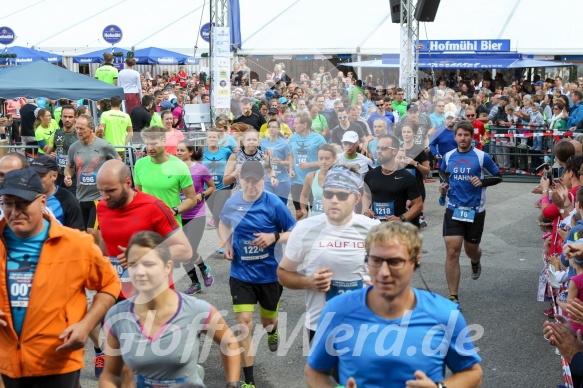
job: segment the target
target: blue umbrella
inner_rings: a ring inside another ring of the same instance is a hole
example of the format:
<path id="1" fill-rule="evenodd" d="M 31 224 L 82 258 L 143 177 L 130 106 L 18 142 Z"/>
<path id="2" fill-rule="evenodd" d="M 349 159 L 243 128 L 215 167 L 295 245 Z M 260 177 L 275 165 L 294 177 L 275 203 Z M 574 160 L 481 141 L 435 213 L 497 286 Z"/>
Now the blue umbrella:
<path id="1" fill-rule="evenodd" d="M 189 56 L 175 52 L 167 50 L 157 48 L 153 47 L 139 49 L 134 51 L 134 56 L 137 64 L 161 64 L 172 65 L 181 64 L 185 62 Z"/>
<path id="2" fill-rule="evenodd" d="M 0 50 L 0 52 L 8 54 L 16 54 L 16 58 L 0 58 L 0 64 L 21 64 L 33 62 L 38 61 L 43 61 L 47 62 L 54 63 L 62 62 L 62 56 L 60 55 L 42 51 L 20 46 L 11 46 L 5 51 Z"/>
<path id="3" fill-rule="evenodd" d="M 91 52 L 85 54 L 81 54 L 73 57 L 74 63 L 84 64 L 95 63 L 103 63 L 103 54 L 107 52 L 122 52 L 124 55 L 124 57 L 127 56 L 128 50 L 116 47 L 112 48 L 108 48 Z"/>

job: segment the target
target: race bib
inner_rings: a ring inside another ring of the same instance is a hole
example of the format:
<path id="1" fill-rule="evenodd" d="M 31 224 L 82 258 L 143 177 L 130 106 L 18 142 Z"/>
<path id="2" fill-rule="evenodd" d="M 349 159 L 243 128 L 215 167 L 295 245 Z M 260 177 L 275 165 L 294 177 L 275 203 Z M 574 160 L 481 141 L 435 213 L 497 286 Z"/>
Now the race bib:
<path id="1" fill-rule="evenodd" d="M 464 222 L 474 223 L 475 214 L 475 210 L 473 208 L 465 207 L 456 207 L 454 210 L 453 214 L 452 219 Z"/>
<path id="2" fill-rule="evenodd" d="M 354 291 L 363 288 L 363 281 L 361 280 L 346 281 L 338 280 L 332 280 L 331 282 L 330 289 L 326 293 L 326 301 L 327 301 L 338 295 Z"/>
<path id="3" fill-rule="evenodd" d="M 179 384 L 186 382 L 186 377 L 182 377 L 174 379 L 156 379 L 150 378 L 144 375 L 136 374 L 134 378 L 136 383 L 136 386 L 140 388 L 163 388 L 172 387 Z"/>
<path id="4" fill-rule="evenodd" d="M 117 257 L 113 256 L 107 256 L 111 263 L 115 269 L 122 283 L 123 282 L 129 282 L 131 281 L 128 273 L 126 268 L 125 268 L 118 263 Z"/>
<path id="5" fill-rule="evenodd" d="M 282 170 L 281 171 L 281 166 L 277 164 L 273 164 L 272 162 L 271 166 L 273 171 L 277 174 L 279 174 Z"/>
<path id="6" fill-rule="evenodd" d="M 299 164 L 303 163 L 307 163 L 307 153 L 303 154 L 305 153 L 299 154 L 298 152 L 297 157 L 297 163 Z"/>
<path id="7" fill-rule="evenodd" d="M 269 254 L 266 249 L 260 247 L 255 245 L 251 245 L 254 240 L 240 240 L 240 244 L 241 260 L 249 261 L 252 260 L 260 260 L 268 258 Z"/>
<path id="8" fill-rule="evenodd" d="M 373 210 L 375 214 L 376 218 L 382 219 L 386 219 L 387 217 L 395 215 L 394 214 L 394 202 L 374 202 L 373 205 Z"/>
<path id="9" fill-rule="evenodd" d="M 181 204 L 185 199 L 186 201 L 186 197 L 185 195 L 181 190 L 180 195 L 180 200 Z"/>
<path id="10" fill-rule="evenodd" d="M 57 163 L 59 167 L 63 168 L 67 166 L 67 155 L 59 154 L 57 154 Z"/>
<path id="11" fill-rule="evenodd" d="M 80 177 L 80 183 L 86 185 L 95 185 L 96 183 L 96 177 L 97 173 L 95 172 L 81 172 Z"/>
<path id="12" fill-rule="evenodd" d="M 316 213 L 323 213 L 324 211 L 323 207 L 322 202 L 321 200 L 314 200 L 312 206 L 312 211 Z"/>
<path id="13" fill-rule="evenodd" d="M 30 292 L 32 286 L 32 282 L 34 273 L 30 272 L 22 272 L 8 272 L 8 282 L 10 297 L 10 303 L 12 308 L 26 308 L 28 307 Z"/>
<path id="14" fill-rule="evenodd" d="M 212 179 L 216 186 L 217 185 L 222 184 L 222 180 L 221 176 L 217 175 L 213 175 L 212 178 Z"/>

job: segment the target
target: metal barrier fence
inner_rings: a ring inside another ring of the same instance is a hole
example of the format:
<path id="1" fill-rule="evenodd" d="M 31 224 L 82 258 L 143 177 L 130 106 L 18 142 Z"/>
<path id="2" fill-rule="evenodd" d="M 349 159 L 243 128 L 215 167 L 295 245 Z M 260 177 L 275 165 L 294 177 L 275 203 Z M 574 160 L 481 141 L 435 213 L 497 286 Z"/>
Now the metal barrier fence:
<path id="1" fill-rule="evenodd" d="M 486 136 L 490 140 L 490 144 L 485 147 L 484 151 L 490 154 L 496 161 L 506 181 L 517 182 L 537 182 L 541 179 L 536 173 L 536 168 L 546 162 L 553 166 L 554 158 L 552 151 L 553 145 L 563 137 L 574 135 L 570 132 L 551 130 L 541 127 L 518 126 L 514 127 L 489 125 Z"/>

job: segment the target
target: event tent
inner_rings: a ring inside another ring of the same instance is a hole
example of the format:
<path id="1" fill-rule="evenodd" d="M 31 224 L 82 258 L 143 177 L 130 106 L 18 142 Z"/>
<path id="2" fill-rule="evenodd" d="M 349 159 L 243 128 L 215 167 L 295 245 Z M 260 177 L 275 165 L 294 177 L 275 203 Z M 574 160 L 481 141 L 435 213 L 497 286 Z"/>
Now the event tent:
<path id="1" fill-rule="evenodd" d="M 497 54 L 493 55 L 479 54 L 443 54 L 419 54 L 419 68 L 422 69 L 434 68 L 439 69 L 449 68 L 458 69 L 507 69 L 520 68 L 543 67 L 554 67 L 571 66 L 571 63 L 538 60 L 523 58 L 519 55 L 515 54 Z M 342 65 L 355 67 L 368 68 L 400 68 L 399 56 L 395 54 L 388 55 L 383 55 L 382 59 L 344 63 Z"/>
<path id="2" fill-rule="evenodd" d="M 95 51 L 88 53 L 77 55 L 73 57 L 73 62 L 81 64 L 96 63 L 103 63 L 103 54 L 107 52 L 122 52 L 125 56 L 129 50 L 123 49 L 124 48 L 112 47 L 114 48 L 109 48 Z"/>
<path id="3" fill-rule="evenodd" d="M 117 46 L 129 49 L 157 47 L 195 56 L 208 51 L 208 44 L 199 36 L 200 25 L 209 22 L 209 0 L 194 0 L 180 3 L 180 12 L 174 12 L 173 7 L 156 0 L 105 0 L 84 2 L 80 11 L 72 14 L 74 6 L 61 1 L 20 0 L 16 2 L 3 1 L 0 25 L 10 26 L 17 35 L 16 44 L 69 56 L 111 47 L 103 41 L 101 34 L 104 27 L 111 24 L 119 25 L 123 31 L 123 38 Z M 389 0 L 368 0 L 360 5 L 348 0 L 328 1 L 298 0 L 281 0 L 267 3 L 263 0 L 243 0 L 240 7 L 241 45 L 238 53 L 248 55 L 327 55 L 348 54 L 377 55 L 399 52 L 400 31 L 398 24 L 391 23 Z M 560 33 L 535 30 L 539 21 L 562 21 L 569 17 L 583 14 L 583 1 L 563 0 L 490 0 L 485 2 L 461 0 L 441 0 L 434 23 L 420 23 L 419 39 L 429 40 L 482 39 L 510 39 L 512 51 L 540 56 L 569 55 L 581 55 L 579 25 L 575 22 L 560 23 Z M 51 22 L 40 23 L 48 14 Z"/>
<path id="4" fill-rule="evenodd" d="M 43 97 L 51 99 L 65 98 L 74 100 L 83 99 L 99 100 L 117 95 L 124 98 L 123 88 L 111 85 L 90 77 L 82 75 L 43 61 L 39 61 L 16 67 L 10 67 L 0 70 L 0 96 L 7 99 L 21 97 L 32 98 Z"/>
<path id="5" fill-rule="evenodd" d="M 188 56 L 180 53 L 158 48 L 152 47 L 147 48 L 139 49 L 134 52 L 134 56 L 137 64 L 164 64 L 171 65 L 182 64 L 187 60 Z"/>
<path id="6" fill-rule="evenodd" d="M 62 56 L 52 53 L 31 49 L 26 47 L 16 46 L 11 46 L 2 52 L 8 54 L 16 54 L 16 58 L 0 58 L 0 64 L 19 64 L 33 62 L 38 61 L 42 61 L 54 63 L 62 62 Z"/>

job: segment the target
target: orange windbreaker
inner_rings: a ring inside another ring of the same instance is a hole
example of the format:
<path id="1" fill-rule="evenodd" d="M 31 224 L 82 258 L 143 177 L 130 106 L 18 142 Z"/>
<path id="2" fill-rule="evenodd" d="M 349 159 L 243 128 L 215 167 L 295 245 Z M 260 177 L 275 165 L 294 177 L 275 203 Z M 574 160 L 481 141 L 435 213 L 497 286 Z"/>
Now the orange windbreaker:
<path id="1" fill-rule="evenodd" d="M 50 223 L 48 237 L 42 248 L 37 268 L 33 279 L 29 302 L 20 339 L 13 328 L 7 281 L 6 266 L 7 254 L 4 240 L 0 240 L 0 308 L 6 315 L 8 327 L 0 327 L 0 373 L 13 378 L 62 374 L 73 372 L 84 368 L 83 350 L 56 352 L 56 348 L 64 343 L 58 338 L 65 328 L 80 321 L 86 315 L 87 303 L 85 288 L 110 294 L 117 299 L 121 286 L 116 272 L 109 260 L 104 257 L 90 235 L 80 231 L 62 226 L 48 215 L 43 215 Z M 0 237 L 7 223 L 4 219 L 0 221 Z"/>

